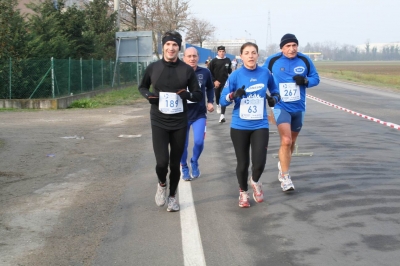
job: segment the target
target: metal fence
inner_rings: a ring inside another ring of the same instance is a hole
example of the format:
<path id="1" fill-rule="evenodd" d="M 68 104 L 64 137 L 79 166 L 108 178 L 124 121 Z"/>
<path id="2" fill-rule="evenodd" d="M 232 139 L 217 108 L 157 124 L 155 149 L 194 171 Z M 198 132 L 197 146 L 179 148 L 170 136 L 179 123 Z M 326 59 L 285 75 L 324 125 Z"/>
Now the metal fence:
<path id="1" fill-rule="evenodd" d="M 14 60 L 11 58 L 5 61 L 0 61 L 0 99 L 27 99 L 50 98 L 56 98 L 97 90 L 123 85 L 138 84 L 141 77 L 141 73 L 148 64 L 143 62 L 135 63 L 137 62 L 117 62 L 109 60 L 96 60 L 50 59 L 32 59 Z"/>

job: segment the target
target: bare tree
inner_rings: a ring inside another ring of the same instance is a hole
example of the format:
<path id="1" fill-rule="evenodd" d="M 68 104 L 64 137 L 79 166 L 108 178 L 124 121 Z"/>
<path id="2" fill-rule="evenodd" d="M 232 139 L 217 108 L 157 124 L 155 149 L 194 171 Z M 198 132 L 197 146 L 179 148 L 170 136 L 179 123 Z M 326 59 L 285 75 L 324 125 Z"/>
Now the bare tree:
<path id="1" fill-rule="evenodd" d="M 159 58 L 158 45 L 160 42 L 160 36 L 167 31 L 172 30 L 183 30 L 189 14 L 189 1 L 181 0 L 137 0 L 137 18 L 138 24 L 137 28 L 141 30 L 150 30 L 153 34 L 153 50 L 158 59 Z"/>
<path id="2" fill-rule="evenodd" d="M 189 0 L 121 0 L 120 9 L 120 16 L 121 28 L 125 30 L 131 30 L 135 31 L 142 30 L 152 31 L 153 39 L 153 51 L 159 59 L 158 47 L 160 42 L 160 36 L 167 31 L 174 30 L 183 31 L 189 15 Z"/>
<path id="3" fill-rule="evenodd" d="M 189 9 L 189 1 L 181 0 L 162 0 L 161 10 L 162 10 L 160 18 L 159 32 L 163 33 L 169 30 L 175 30 L 179 31 L 185 29 L 188 18 L 190 14 Z"/>
<path id="4" fill-rule="evenodd" d="M 279 46 L 279 44 L 273 43 L 268 45 L 267 44 L 266 56 L 269 56 L 274 54 L 280 51 Z"/>
<path id="5" fill-rule="evenodd" d="M 198 43 L 201 48 L 202 46 L 203 42 L 210 39 L 211 35 L 212 36 L 216 29 L 213 25 L 208 22 L 208 21 L 195 18 L 189 19 L 186 28 L 187 28 L 186 37 L 186 41 L 189 42 L 194 43 Z"/>
<path id="6" fill-rule="evenodd" d="M 138 15 L 141 27 L 140 28 L 144 30 L 152 30 L 153 46 L 153 51 L 159 59 L 158 46 L 158 41 L 159 37 L 158 30 L 160 24 L 161 10 L 161 0 L 143 0 L 142 5 L 138 11 Z"/>
<path id="7" fill-rule="evenodd" d="M 365 44 L 366 55 L 367 54 L 371 53 L 370 52 L 370 43 L 368 38 Z"/>
<path id="8" fill-rule="evenodd" d="M 120 21 L 123 26 L 122 28 L 126 30 L 138 31 L 138 11 L 141 7 L 143 1 L 141 0 L 121 0 L 120 7 Z"/>

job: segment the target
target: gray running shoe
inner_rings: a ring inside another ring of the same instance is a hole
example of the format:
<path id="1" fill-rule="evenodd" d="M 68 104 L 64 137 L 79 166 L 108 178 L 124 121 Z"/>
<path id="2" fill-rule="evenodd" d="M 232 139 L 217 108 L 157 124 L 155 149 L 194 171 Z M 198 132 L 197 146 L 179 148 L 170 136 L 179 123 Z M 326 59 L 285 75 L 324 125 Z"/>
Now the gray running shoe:
<path id="1" fill-rule="evenodd" d="M 168 204 L 167 211 L 170 212 L 176 212 L 180 210 L 179 202 L 178 201 L 176 197 L 173 197 L 169 196 L 168 199 Z"/>
<path id="2" fill-rule="evenodd" d="M 157 206 L 161 207 L 165 205 L 166 201 L 166 192 L 167 186 L 163 187 L 158 183 L 157 186 L 157 191 L 155 197 L 155 201 L 157 205 Z"/>
<path id="3" fill-rule="evenodd" d="M 288 175 L 283 177 L 284 181 L 282 182 L 281 183 L 281 187 L 284 192 L 286 191 L 290 191 L 295 190 L 295 188 L 291 180 L 291 179 L 290 175 Z"/>

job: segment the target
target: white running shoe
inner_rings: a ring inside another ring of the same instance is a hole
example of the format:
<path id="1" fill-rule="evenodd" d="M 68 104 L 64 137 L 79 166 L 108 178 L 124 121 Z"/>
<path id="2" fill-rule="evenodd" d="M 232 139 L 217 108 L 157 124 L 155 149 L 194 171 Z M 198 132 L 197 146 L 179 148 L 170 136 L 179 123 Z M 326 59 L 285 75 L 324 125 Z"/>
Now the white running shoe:
<path id="1" fill-rule="evenodd" d="M 249 196 L 247 191 L 240 191 L 239 202 L 239 207 L 243 208 L 247 208 L 250 207 Z"/>
<path id="2" fill-rule="evenodd" d="M 157 205 L 157 206 L 161 207 L 165 205 L 166 201 L 166 192 L 167 186 L 163 187 L 158 183 L 157 186 L 157 191 L 155 197 L 155 201 Z"/>
<path id="3" fill-rule="evenodd" d="M 173 197 L 169 196 L 168 199 L 168 204 L 167 211 L 170 212 L 176 212 L 180 210 L 179 202 L 178 201 L 176 197 Z"/>
<path id="4" fill-rule="evenodd" d="M 217 113 L 220 114 L 221 112 L 221 106 L 219 105 L 217 105 Z"/>
<path id="5" fill-rule="evenodd" d="M 282 176 L 282 172 L 281 168 L 280 161 L 278 161 L 278 167 L 279 171 L 278 175 L 278 179 L 281 183 L 285 180 L 284 179 Z"/>
<path id="6" fill-rule="evenodd" d="M 219 123 L 223 123 L 226 122 L 224 115 L 221 115 L 220 118 Z"/>
<path id="7" fill-rule="evenodd" d="M 257 183 L 252 180 L 252 178 L 250 178 L 250 182 L 253 189 L 253 199 L 258 203 L 264 202 L 263 201 L 264 197 L 263 196 L 262 184 L 259 180 Z"/>
<path id="8" fill-rule="evenodd" d="M 290 175 L 287 175 L 282 177 L 284 179 L 282 183 L 281 181 L 281 187 L 284 192 L 286 191 L 290 191 L 295 190 L 295 188 L 291 180 L 291 179 Z"/>

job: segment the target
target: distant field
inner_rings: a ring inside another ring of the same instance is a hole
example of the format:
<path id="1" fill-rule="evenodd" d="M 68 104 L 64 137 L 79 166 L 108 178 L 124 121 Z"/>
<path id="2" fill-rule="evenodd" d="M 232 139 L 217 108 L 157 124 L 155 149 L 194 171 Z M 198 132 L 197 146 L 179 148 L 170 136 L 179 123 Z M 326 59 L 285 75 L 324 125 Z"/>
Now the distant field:
<path id="1" fill-rule="evenodd" d="M 347 61 L 345 62 L 321 61 L 314 62 L 318 72 L 323 77 L 327 77 L 359 83 L 374 86 L 400 90 L 400 61 Z"/>

